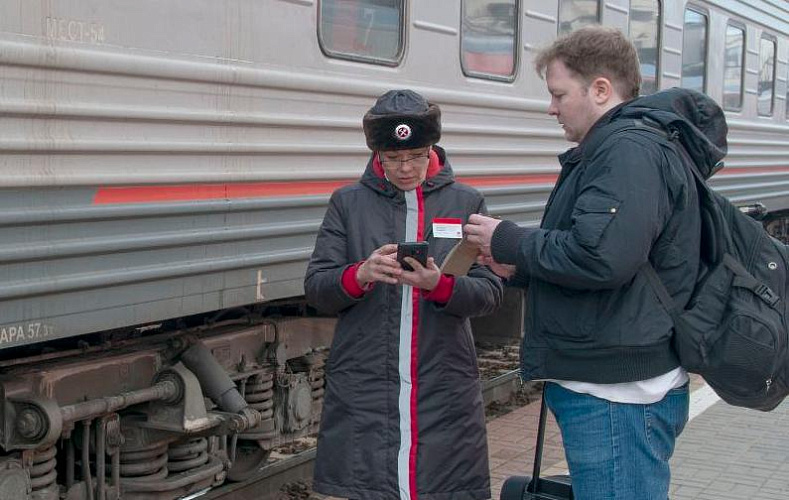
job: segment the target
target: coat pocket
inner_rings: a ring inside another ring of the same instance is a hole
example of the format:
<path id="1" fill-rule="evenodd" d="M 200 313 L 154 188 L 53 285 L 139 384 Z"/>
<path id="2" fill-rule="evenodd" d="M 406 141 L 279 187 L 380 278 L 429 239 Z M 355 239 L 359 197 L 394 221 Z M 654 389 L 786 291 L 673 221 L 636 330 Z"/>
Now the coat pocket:
<path id="1" fill-rule="evenodd" d="M 585 194 L 578 199 L 572 213 L 572 231 L 575 238 L 581 245 L 593 248 L 597 246 L 606 229 L 618 212 L 621 202 L 613 197 L 597 194 Z"/>
<path id="2" fill-rule="evenodd" d="M 530 292 L 534 294 L 535 299 L 528 304 L 531 310 L 540 311 L 539 315 L 532 315 L 534 330 L 544 336 L 544 342 L 551 347 L 559 349 L 566 347 L 568 342 L 576 346 L 583 344 L 590 344 L 596 342 L 596 319 L 599 313 L 600 292 L 570 289 L 535 280 L 531 285 Z"/>

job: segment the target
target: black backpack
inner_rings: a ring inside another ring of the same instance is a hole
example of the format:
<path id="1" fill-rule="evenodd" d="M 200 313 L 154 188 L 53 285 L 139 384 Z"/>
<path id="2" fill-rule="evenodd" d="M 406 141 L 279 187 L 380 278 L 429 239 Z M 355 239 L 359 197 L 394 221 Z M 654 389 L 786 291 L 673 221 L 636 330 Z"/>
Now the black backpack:
<path id="1" fill-rule="evenodd" d="M 693 148 L 699 145 L 683 140 L 683 134 L 691 135 L 690 126 L 704 133 L 705 123 L 693 123 L 698 116 L 685 120 L 669 119 L 670 114 L 646 112 L 640 119 L 640 123 L 660 130 L 666 134 L 694 176 L 701 209 L 701 259 L 704 269 L 685 308 L 676 306 L 651 264 L 645 266 L 644 271 L 660 300 L 672 315 L 675 329 L 674 346 L 682 366 L 689 372 L 700 374 L 719 396 L 729 404 L 765 411 L 775 409 L 789 393 L 789 332 L 787 328 L 787 312 L 789 253 L 787 246 L 769 235 L 761 224 L 741 211 L 707 185 L 706 180 L 722 165 L 719 161 L 726 153 L 725 124 L 722 110 L 707 96 L 682 89 L 672 89 L 649 99 L 673 113 L 686 110 L 689 102 L 703 108 L 704 119 L 723 120 L 723 139 L 719 130 L 706 138 L 719 142 L 720 158 L 699 155 Z"/>

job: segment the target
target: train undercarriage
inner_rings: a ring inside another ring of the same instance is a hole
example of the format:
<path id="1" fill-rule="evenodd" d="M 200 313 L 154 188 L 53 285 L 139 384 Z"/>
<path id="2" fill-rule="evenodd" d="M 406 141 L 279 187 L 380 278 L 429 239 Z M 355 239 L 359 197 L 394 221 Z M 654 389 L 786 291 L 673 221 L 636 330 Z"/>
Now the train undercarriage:
<path id="1" fill-rule="evenodd" d="M 289 317 L 258 321 L 244 318 L 118 340 L 0 361 L 2 401 L 0 412 L 0 499 L 64 500 L 167 500 L 185 497 L 229 481 L 244 481 L 267 462 L 271 449 L 317 431 L 323 398 L 325 349 L 330 343 L 335 320 L 326 318 Z"/>

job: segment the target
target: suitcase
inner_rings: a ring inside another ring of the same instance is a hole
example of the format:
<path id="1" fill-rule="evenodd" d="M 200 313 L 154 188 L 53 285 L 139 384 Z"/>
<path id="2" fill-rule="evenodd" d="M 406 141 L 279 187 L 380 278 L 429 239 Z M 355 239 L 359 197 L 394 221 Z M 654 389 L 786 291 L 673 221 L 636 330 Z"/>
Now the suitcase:
<path id="1" fill-rule="evenodd" d="M 547 407 L 543 396 L 541 403 L 534 463 L 532 476 L 512 476 L 505 480 L 500 495 L 500 500 L 574 500 L 569 476 L 552 476 L 541 478 L 540 473 L 546 423 L 547 419 Z"/>

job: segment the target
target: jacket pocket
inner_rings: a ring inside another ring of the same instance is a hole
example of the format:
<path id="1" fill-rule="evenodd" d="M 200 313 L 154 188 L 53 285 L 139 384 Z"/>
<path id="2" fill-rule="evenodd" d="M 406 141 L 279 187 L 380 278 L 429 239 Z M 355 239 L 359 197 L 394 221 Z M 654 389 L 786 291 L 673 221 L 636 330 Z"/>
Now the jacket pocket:
<path id="1" fill-rule="evenodd" d="M 575 238 L 581 245 L 593 248 L 597 246 L 606 229 L 618 212 L 621 202 L 613 197 L 597 194 L 592 195 L 588 194 L 580 197 L 577 201 L 572 214 L 572 231 Z"/>
<path id="2" fill-rule="evenodd" d="M 552 348 L 565 348 L 569 345 L 576 347 L 580 344 L 590 344 L 596 341 L 595 329 L 599 306 L 600 294 L 593 291 L 568 289 L 540 281 L 534 281 L 531 285 L 530 293 L 534 293 L 534 300 L 530 301 L 529 306 L 533 311 L 540 311 L 539 315 L 533 315 L 535 331 L 544 335 L 544 342 Z"/>

